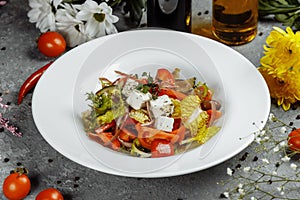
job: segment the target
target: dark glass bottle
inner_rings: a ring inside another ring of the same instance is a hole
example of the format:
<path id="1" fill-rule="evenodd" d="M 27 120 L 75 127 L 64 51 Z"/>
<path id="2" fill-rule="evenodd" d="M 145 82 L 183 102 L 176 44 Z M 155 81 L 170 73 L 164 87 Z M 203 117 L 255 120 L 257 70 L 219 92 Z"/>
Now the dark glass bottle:
<path id="1" fill-rule="evenodd" d="M 191 0 L 147 0 L 147 21 L 148 27 L 161 27 L 180 31 L 189 32 L 191 31 Z"/>

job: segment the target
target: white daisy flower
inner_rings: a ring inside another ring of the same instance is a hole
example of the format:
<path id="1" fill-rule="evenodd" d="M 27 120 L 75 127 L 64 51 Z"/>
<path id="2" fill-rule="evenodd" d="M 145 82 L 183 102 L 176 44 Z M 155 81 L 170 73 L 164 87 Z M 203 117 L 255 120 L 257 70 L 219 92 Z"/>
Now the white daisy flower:
<path id="1" fill-rule="evenodd" d="M 85 34 L 84 23 L 76 18 L 76 15 L 78 12 L 77 8 L 76 10 L 77 5 L 67 4 L 61 4 L 61 8 L 57 10 L 56 17 L 56 24 L 57 28 L 59 31 L 64 37 L 69 47 L 74 47 L 83 43 L 87 42 L 90 38 Z"/>
<path id="2" fill-rule="evenodd" d="M 36 23 L 36 27 L 39 28 L 41 32 L 51 31 L 55 31 L 56 30 L 55 23 L 55 13 L 53 13 L 53 5 L 55 9 L 56 9 L 59 4 L 60 4 L 62 0 L 29 0 L 29 5 L 32 9 L 26 14 L 29 18 L 29 22 L 34 23 Z"/>
<path id="3" fill-rule="evenodd" d="M 108 6 L 106 2 L 103 2 L 98 5 L 98 3 L 92 0 L 86 0 L 84 4 L 82 4 L 79 12 L 77 13 L 76 18 L 79 20 L 84 21 L 86 22 L 85 26 L 85 30 L 89 37 L 94 38 L 106 35 L 107 34 L 117 33 L 117 28 L 112 24 L 115 23 L 120 19 L 118 17 L 113 15 L 112 12 L 112 7 Z"/>

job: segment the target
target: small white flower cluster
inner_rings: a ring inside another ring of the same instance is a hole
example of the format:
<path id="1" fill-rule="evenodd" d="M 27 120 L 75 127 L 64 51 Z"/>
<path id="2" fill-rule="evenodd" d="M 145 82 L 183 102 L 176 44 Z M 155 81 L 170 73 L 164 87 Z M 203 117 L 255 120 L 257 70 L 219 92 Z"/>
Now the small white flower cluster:
<path id="1" fill-rule="evenodd" d="M 246 152 L 239 160 L 241 162 L 237 164 L 235 168 L 227 167 L 226 172 L 230 177 L 230 181 L 225 182 L 229 187 L 225 192 L 221 193 L 221 198 L 232 199 L 250 199 L 252 200 L 261 199 L 261 197 L 270 197 L 270 199 L 300 199 L 300 194 L 297 192 L 299 187 L 300 181 L 299 154 L 292 152 L 289 148 L 288 134 L 295 129 L 294 122 L 286 123 L 278 119 L 271 112 L 268 122 L 264 128 L 254 133 L 256 145 L 255 142 L 253 148 L 254 151 L 250 153 Z M 247 159 L 253 152 L 255 155 L 251 159 Z"/>
<path id="2" fill-rule="evenodd" d="M 112 14 L 113 10 L 108 4 L 104 1 L 99 4 L 92 0 L 87 0 L 82 4 L 78 4 L 66 3 L 62 0 L 29 0 L 29 5 L 31 9 L 28 13 L 29 21 L 32 23 L 36 23 L 36 27 L 39 28 L 42 33 L 49 31 L 55 31 L 59 32 L 64 36 L 67 43 L 69 47 L 74 47 L 88 41 L 104 35 L 116 33 L 118 32 L 114 24 L 114 23 L 118 22 L 119 18 Z"/>

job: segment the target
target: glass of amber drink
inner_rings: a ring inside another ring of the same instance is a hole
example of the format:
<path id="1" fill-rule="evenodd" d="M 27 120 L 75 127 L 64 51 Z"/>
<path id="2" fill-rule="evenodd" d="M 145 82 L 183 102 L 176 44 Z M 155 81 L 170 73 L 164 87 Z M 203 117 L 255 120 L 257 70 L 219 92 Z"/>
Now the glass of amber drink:
<path id="1" fill-rule="evenodd" d="M 253 40 L 257 34 L 258 14 L 258 0 L 213 0 L 213 8 L 212 27 L 212 31 L 215 37 L 223 43 L 230 45 L 239 45 L 247 43 Z"/>

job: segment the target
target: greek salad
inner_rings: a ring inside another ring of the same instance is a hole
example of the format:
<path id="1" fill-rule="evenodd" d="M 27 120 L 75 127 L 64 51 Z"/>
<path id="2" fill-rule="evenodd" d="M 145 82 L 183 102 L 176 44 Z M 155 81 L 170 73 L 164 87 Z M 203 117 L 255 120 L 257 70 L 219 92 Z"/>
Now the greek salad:
<path id="1" fill-rule="evenodd" d="M 222 128 L 214 123 L 221 118 L 222 114 L 220 102 L 213 100 L 214 91 L 201 81 L 197 81 L 195 77 L 187 78 L 181 78 L 181 74 L 180 69 L 176 68 L 172 71 L 164 68 L 159 68 L 154 76 L 147 71 L 140 75 L 132 74 L 127 74 L 116 70 L 119 78 L 113 81 L 103 77 L 99 78 L 101 85 L 100 91 L 87 93 L 87 100 L 91 102 L 89 105 L 90 109 L 82 113 L 82 119 L 85 131 L 88 137 L 104 146 L 116 151 L 126 153 L 133 156 L 154 158 L 174 155 L 196 147 L 206 142 L 218 132 Z"/>

